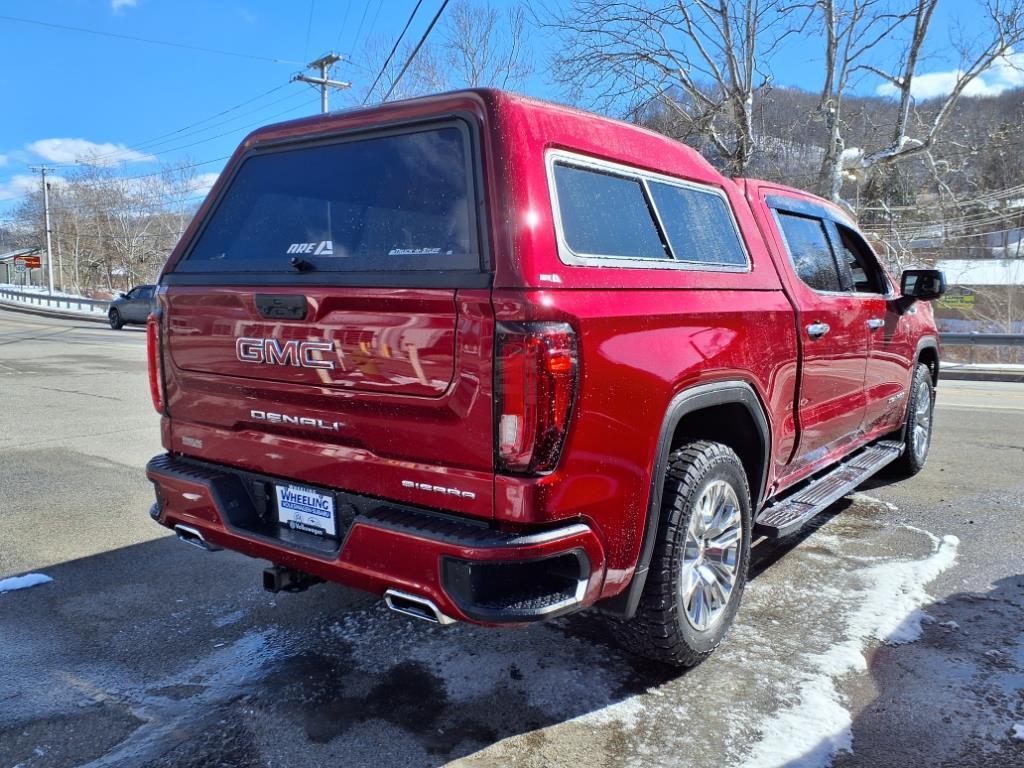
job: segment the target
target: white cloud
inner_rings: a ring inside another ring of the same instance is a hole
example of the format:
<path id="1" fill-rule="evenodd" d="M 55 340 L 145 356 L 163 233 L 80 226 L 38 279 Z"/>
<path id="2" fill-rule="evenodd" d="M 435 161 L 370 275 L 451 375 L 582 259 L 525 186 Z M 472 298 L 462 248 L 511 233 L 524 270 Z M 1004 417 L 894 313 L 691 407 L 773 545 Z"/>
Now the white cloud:
<path id="1" fill-rule="evenodd" d="M 18 174 L 3 182 L 0 182 L 0 203 L 7 201 L 13 201 L 26 195 L 40 192 L 41 176 L 34 174 Z M 52 186 L 61 186 L 67 182 L 64 178 L 57 176 L 48 176 L 48 180 Z"/>
<path id="2" fill-rule="evenodd" d="M 964 90 L 964 95 L 986 97 L 997 96 L 1010 89 L 1024 86 L 1024 52 L 1015 52 L 1011 48 L 978 77 L 973 80 Z M 949 95 L 963 71 L 959 69 L 914 75 L 911 88 L 912 96 L 922 100 Z M 876 93 L 881 96 L 897 96 L 898 89 L 890 83 L 883 83 L 876 88 Z"/>
<path id="3" fill-rule="evenodd" d="M 8 157 L 4 154 L 0 154 L 0 167 L 4 166 L 6 165 L 8 161 Z"/>
<path id="4" fill-rule="evenodd" d="M 202 194 L 204 195 L 208 193 L 220 175 L 218 172 L 209 172 L 198 174 L 192 181 L 190 188 L 190 192 L 196 195 Z"/>
<path id="5" fill-rule="evenodd" d="M 45 160 L 57 163 L 70 163 L 82 161 L 105 165 L 112 165 L 121 162 L 142 162 L 155 160 L 155 156 L 145 154 L 129 148 L 123 144 L 106 143 L 96 143 L 84 139 L 66 138 L 53 138 L 36 141 L 28 145 L 26 149 Z"/>
<path id="6" fill-rule="evenodd" d="M 111 0 L 111 9 L 116 12 L 121 10 L 123 8 L 133 8 L 137 6 L 137 0 Z"/>

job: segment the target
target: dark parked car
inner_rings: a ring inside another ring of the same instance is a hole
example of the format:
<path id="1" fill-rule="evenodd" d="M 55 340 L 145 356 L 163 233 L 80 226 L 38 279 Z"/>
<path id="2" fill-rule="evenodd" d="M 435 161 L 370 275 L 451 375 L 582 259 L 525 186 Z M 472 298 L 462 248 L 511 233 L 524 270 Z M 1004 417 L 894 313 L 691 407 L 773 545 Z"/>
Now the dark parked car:
<path id="1" fill-rule="evenodd" d="M 119 330 L 126 324 L 145 324 L 148 317 L 154 306 L 153 302 L 155 285 L 141 285 L 133 288 L 127 293 L 122 293 L 112 301 L 108 313 L 109 322 L 112 329 Z"/>

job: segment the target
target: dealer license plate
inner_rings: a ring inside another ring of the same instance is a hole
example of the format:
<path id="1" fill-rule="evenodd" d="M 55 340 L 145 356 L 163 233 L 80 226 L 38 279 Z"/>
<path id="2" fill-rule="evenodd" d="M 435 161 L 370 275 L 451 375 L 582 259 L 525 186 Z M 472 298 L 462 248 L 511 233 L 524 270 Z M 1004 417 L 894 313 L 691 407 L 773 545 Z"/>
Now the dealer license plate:
<path id="1" fill-rule="evenodd" d="M 334 500 L 333 496 L 321 493 L 311 488 L 289 484 L 276 486 L 278 517 L 280 524 L 285 525 L 294 530 L 302 531 L 317 535 L 336 537 L 337 533 Z"/>

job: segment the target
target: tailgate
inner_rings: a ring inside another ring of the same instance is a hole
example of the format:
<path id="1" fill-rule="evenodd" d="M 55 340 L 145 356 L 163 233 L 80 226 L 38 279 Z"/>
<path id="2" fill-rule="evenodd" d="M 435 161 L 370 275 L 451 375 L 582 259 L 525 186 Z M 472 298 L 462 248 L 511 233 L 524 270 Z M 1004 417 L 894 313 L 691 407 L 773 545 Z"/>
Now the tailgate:
<path id="1" fill-rule="evenodd" d="M 492 345 L 494 322 L 484 250 L 483 206 L 475 129 L 463 120 L 449 117 L 409 126 L 255 147 L 233 164 L 213 206 L 172 259 L 160 283 L 170 450 L 282 478 L 481 516 L 493 515 Z"/>
<path id="2" fill-rule="evenodd" d="M 368 392 L 438 397 L 446 391 L 453 380 L 455 352 L 456 312 L 455 290 L 344 288 L 305 290 L 220 288 L 175 290 L 167 295 L 169 320 L 168 351 L 175 366 L 183 371 L 199 372 L 311 387 Z M 273 316 L 286 311 L 297 315 L 286 320 Z"/>

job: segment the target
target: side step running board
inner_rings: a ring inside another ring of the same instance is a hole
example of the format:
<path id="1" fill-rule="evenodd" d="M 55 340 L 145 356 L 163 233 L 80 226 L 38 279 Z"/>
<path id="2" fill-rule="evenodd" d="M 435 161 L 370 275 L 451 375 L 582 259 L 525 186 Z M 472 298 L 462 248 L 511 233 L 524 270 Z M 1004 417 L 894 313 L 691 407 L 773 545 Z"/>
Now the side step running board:
<path id="1" fill-rule="evenodd" d="M 844 460 L 826 473 L 814 479 L 791 495 L 765 508 L 755 520 L 754 535 L 775 538 L 783 537 L 797 530 L 813 517 L 850 492 L 864 481 L 901 455 L 903 447 L 899 441 L 879 441 L 868 446 Z"/>

